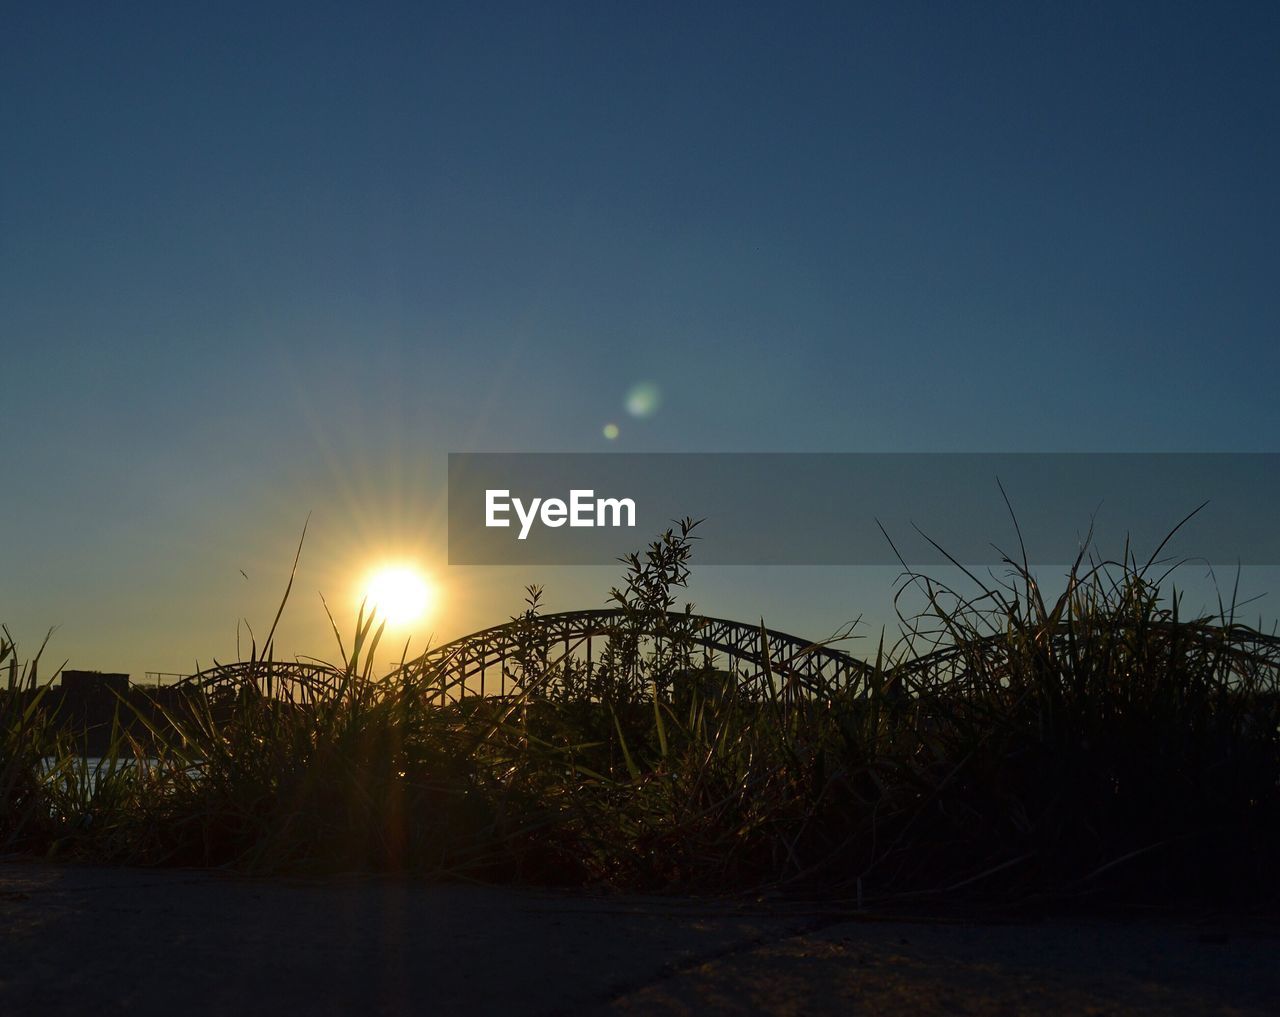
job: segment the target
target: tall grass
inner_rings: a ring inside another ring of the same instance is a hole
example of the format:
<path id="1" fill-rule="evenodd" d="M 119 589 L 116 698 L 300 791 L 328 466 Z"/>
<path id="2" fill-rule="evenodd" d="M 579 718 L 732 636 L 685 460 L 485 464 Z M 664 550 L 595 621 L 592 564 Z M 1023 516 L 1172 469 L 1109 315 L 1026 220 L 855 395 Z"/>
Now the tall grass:
<path id="1" fill-rule="evenodd" d="M 76 769 L 63 750 L 55 779 L 37 765 L 56 742 L 43 712 L 9 695 L 2 709 L 3 834 L 7 845 L 143 864 L 224 865 L 265 872 L 367 869 L 662 891 L 715 892 L 755 888 L 874 901 L 926 896 L 1020 902 L 1088 897 L 1145 903 L 1278 901 L 1280 813 L 1280 641 L 1237 623 L 1229 602 L 1213 617 L 1185 617 L 1171 575 L 1127 552 L 1115 561 L 1076 560 L 1059 595 L 1047 598 L 1027 562 L 1008 559 L 1000 582 L 969 575 L 965 592 L 907 570 L 898 595 L 914 591 L 924 609 L 903 613 L 901 634 L 881 642 L 866 683 L 817 697 L 763 696 L 694 652 L 687 627 L 668 613 L 688 576 L 693 524 L 688 521 L 627 562 L 625 581 L 611 596 L 625 617 L 606 659 L 586 673 L 570 657 L 550 658 L 533 640 L 511 669 L 516 696 L 433 706 L 439 675 L 412 663 L 380 677 L 371 664 L 382 631 L 363 613 L 349 644 L 339 641 L 334 681 L 266 681 L 275 667 L 270 635 L 242 685 L 175 707 L 144 745 L 120 729 L 110 761 L 95 775 Z M 532 588 L 523 618 L 535 633 L 541 593 Z"/>
<path id="2" fill-rule="evenodd" d="M 54 744 L 53 729 L 46 712 L 41 709 L 42 692 L 37 687 L 39 659 L 44 646 L 19 669 L 18 646 L 7 628 L 0 626 L 0 665 L 6 677 L 4 694 L 0 702 L 0 848 L 9 849 L 22 846 L 44 835 L 48 825 L 41 788 L 41 771 L 44 755 Z"/>

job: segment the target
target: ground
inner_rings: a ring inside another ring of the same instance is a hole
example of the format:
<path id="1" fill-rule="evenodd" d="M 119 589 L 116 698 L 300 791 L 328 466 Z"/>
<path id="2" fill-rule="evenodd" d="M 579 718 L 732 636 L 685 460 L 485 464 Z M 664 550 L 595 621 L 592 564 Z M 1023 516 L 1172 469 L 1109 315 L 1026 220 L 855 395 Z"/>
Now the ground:
<path id="1" fill-rule="evenodd" d="M 944 1014 L 1274 1014 L 1280 996 L 1280 922 L 1218 917 L 1001 922 L 884 918 L 804 905 L 595 896 L 389 880 L 264 881 L 219 873 L 92 868 L 11 859 L 0 862 L 0 1014 L 154 1015 L 351 1014 L 743 1013 L 921 1015 Z"/>

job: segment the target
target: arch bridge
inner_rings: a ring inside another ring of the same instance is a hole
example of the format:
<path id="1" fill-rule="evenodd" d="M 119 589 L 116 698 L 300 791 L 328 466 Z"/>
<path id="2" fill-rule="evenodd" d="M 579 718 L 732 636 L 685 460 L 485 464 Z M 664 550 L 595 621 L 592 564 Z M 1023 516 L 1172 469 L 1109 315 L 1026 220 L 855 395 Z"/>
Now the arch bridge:
<path id="1" fill-rule="evenodd" d="M 759 696 L 775 692 L 820 698 L 841 689 L 867 690 L 873 667 L 840 649 L 760 626 L 705 616 L 674 613 L 640 616 L 619 610 L 602 609 L 527 616 L 470 634 L 427 651 L 388 675 L 425 678 L 435 702 L 455 702 L 467 695 L 505 696 L 524 691 L 521 664 L 532 660 L 537 670 L 555 682 L 557 669 L 569 660 L 587 680 L 603 666 L 603 651 L 612 640 L 684 640 L 684 644 L 723 658 L 723 667 L 748 694 Z M 222 693 L 254 685 L 269 696 L 323 697 L 339 688 L 344 672 L 323 662 L 305 660 L 253 661 L 216 666 L 184 679 L 171 687 Z M 1224 628 L 1186 623 L 1164 623 L 1170 637 L 1185 652 L 1212 655 L 1241 682 L 1273 683 L 1280 663 L 1280 638 L 1238 626 Z M 1005 636 L 997 631 L 979 642 L 944 646 L 887 666 L 889 686 L 910 688 L 917 676 L 946 681 L 959 692 L 966 687 L 970 655 L 981 654 L 983 642 L 997 652 L 1007 648 Z M 1064 626 L 1050 640 L 1065 645 L 1072 635 Z"/>
<path id="2" fill-rule="evenodd" d="M 434 687 L 434 698 L 441 703 L 456 701 L 467 695 L 506 696 L 522 691 L 521 678 L 531 661 L 542 674 L 552 676 L 569 662 L 588 683 L 609 661 L 608 646 L 677 645 L 702 651 L 702 660 L 731 674 L 751 694 L 769 694 L 769 687 L 782 694 L 821 695 L 863 683 L 871 667 L 843 650 L 755 624 L 677 612 L 637 613 L 615 608 L 523 616 L 440 645 L 397 668 L 388 676 L 426 676 Z M 270 662 L 256 661 L 217 666 L 187 678 L 180 685 L 207 691 L 253 683 L 269 695 L 295 685 L 318 690 L 337 688 L 342 672 L 328 665 L 312 661 Z"/>

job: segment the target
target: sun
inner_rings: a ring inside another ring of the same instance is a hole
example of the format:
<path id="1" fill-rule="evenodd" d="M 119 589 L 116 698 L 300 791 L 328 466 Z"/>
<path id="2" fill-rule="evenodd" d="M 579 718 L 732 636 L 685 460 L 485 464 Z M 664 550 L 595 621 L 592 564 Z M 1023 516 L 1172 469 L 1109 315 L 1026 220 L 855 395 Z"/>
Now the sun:
<path id="1" fill-rule="evenodd" d="M 434 601 L 434 589 L 424 574 L 416 568 L 406 565 L 384 566 L 371 574 L 364 586 L 363 596 L 367 609 L 372 611 L 391 628 L 405 626 L 423 619 Z"/>

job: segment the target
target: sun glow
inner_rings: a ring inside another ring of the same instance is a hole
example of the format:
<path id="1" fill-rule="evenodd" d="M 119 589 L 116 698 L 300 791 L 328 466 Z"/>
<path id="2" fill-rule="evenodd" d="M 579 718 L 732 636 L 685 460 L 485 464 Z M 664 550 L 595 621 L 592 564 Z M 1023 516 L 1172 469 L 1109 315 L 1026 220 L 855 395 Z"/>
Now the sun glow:
<path id="1" fill-rule="evenodd" d="M 389 627 L 401 627 L 421 620 L 431 608 L 435 598 L 435 590 L 426 577 L 415 567 L 404 565 L 382 567 L 371 574 L 364 586 L 363 597 L 367 609 L 376 613 L 377 618 L 386 621 Z"/>

